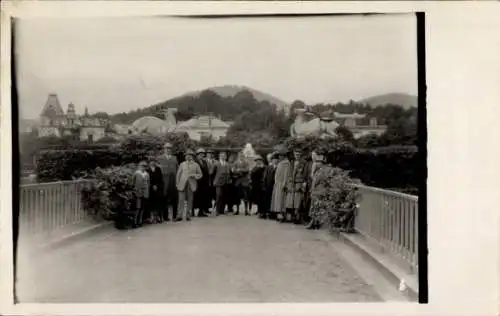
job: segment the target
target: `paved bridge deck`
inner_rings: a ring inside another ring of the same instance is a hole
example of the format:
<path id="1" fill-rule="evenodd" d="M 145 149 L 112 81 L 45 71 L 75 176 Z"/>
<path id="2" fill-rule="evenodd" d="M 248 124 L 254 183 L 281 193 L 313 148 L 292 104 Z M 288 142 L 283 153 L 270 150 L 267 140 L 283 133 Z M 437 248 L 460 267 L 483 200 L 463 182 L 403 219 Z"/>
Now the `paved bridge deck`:
<path id="1" fill-rule="evenodd" d="M 406 300 L 375 268 L 371 267 L 349 247 L 323 231 L 309 231 L 300 226 L 259 219 L 255 217 L 225 215 L 211 218 L 195 218 L 190 222 L 169 223 L 144 226 L 136 230 L 120 231 L 111 228 L 40 255 L 33 255 L 21 247 L 19 260 L 18 293 L 20 302 L 77 303 L 110 303 L 229 302 L 357 302 L 402 301 Z"/>

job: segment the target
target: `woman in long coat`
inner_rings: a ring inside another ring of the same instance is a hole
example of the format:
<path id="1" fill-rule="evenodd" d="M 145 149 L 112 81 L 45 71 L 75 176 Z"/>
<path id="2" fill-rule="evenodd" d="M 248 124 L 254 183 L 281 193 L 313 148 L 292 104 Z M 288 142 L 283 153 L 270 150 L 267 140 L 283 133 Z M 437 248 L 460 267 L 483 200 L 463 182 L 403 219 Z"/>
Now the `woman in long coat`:
<path id="1" fill-rule="evenodd" d="M 271 204 L 272 200 L 276 169 L 277 165 L 279 161 L 279 156 L 276 152 L 268 155 L 268 160 L 269 164 L 265 169 L 264 176 L 263 185 L 265 204 L 262 215 L 265 218 L 273 218 L 273 215 L 277 215 L 271 212 Z"/>
<path id="2" fill-rule="evenodd" d="M 278 164 L 276 169 L 274 185 L 271 203 L 271 212 L 275 213 L 276 218 L 283 221 L 285 216 L 285 190 L 286 182 L 288 178 L 291 171 L 291 165 L 290 161 L 287 156 L 288 152 L 285 150 L 279 150 L 280 161 Z M 278 217 L 281 216 L 281 219 Z"/>
<path id="3" fill-rule="evenodd" d="M 295 149 L 294 154 L 294 160 L 291 164 L 291 171 L 288 175 L 286 182 L 285 188 L 286 194 L 285 205 L 286 213 L 292 218 L 295 223 L 299 223 L 300 220 L 299 215 L 299 210 L 302 205 L 302 200 L 303 202 L 306 186 L 305 163 L 302 158 L 301 152 Z"/>

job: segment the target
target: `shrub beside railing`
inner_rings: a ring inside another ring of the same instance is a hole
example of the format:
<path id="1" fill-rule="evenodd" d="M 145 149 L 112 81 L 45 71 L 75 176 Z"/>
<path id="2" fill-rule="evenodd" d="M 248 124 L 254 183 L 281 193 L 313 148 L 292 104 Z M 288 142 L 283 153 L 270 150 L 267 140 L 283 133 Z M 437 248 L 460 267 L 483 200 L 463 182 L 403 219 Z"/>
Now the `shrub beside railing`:
<path id="1" fill-rule="evenodd" d="M 83 180 L 21 185 L 20 190 L 20 218 L 21 232 L 31 235 L 49 233 L 63 226 L 80 222 L 90 215 L 92 210 L 98 215 L 112 218 L 107 213 L 116 212 L 123 208 L 124 203 L 128 203 L 131 198 L 125 189 L 126 180 L 134 168 L 130 167 L 126 169 L 122 170 L 101 170 L 99 180 L 100 186 L 96 188 L 96 182 L 92 180 Z M 356 194 L 344 186 L 336 186 L 328 189 L 333 191 L 325 195 L 320 192 L 318 197 L 325 197 L 324 202 L 328 214 L 321 215 L 328 226 L 343 228 L 344 221 L 337 222 L 338 215 L 333 208 L 338 208 L 337 202 L 339 198 L 350 205 L 340 205 L 343 210 L 348 210 L 351 206 L 350 202 L 359 195 L 359 207 L 355 213 L 354 230 L 359 233 L 388 253 L 408 264 L 414 272 L 418 271 L 418 197 L 397 192 L 356 184 L 350 184 L 358 189 Z M 335 179 L 344 179 L 342 183 L 346 181 L 346 175 L 338 170 L 329 168 L 333 172 L 325 172 L 325 181 Z M 88 205 L 84 205 L 82 197 L 86 193 L 97 192 L 96 199 L 86 198 Z M 121 191 L 110 190 L 108 185 L 116 185 L 118 182 L 123 187 Z M 112 196 L 121 197 L 102 201 L 102 193 L 107 193 L 106 196 Z M 345 201 L 345 194 L 354 196 Z M 92 208 L 92 202 L 96 207 Z"/>
<path id="2" fill-rule="evenodd" d="M 77 181 L 70 181 L 20 185 L 20 210 L 19 217 L 20 229 L 23 234 L 33 235 L 46 234 L 51 232 L 66 225 L 77 223 L 85 219 L 87 215 L 82 204 L 82 189 L 91 183 L 87 180 L 81 180 Z"/>
<path id="3" fill-rule="evenodd" d="M 374 243 L 379 246 L 382 250 L 407 264 L 412 271 L 416 273 L 418 270 L 418 196 L 411 195 L 362 185 L 353 185 L 357 187 L 361 197 L 355 221 L 355 230 Z"/>

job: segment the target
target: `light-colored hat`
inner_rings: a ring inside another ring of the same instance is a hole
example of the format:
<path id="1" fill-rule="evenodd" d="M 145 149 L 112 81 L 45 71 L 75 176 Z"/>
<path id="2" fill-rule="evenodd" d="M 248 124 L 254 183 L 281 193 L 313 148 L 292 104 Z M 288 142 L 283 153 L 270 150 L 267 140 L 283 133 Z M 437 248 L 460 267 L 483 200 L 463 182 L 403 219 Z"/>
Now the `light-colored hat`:
<path id="1" fill-rule="evenodd" d="M 259 155 L 255 157 L 254 161 L 260 161 L 258 160 L 263 161 L 264 161 L 263 157 Z"/>
<path id="2" fill-rule="evenodd" d="M 196 153 L 198 154 L 202 153 L 206 153 L 206 152 L 203 148 L 199 148 Z"/>
<path id="3" fill-rule="evenodd" d="M 185 154 L 184 155 L 184 156 L 188 156 L 189 155 L 194 156 L 194 154 L 195 154 L 193 150 L 190 149 L 186 150 Z"/>
<path id="4" fill-rule="evenodd" d="M 171 143 L 167 142 L 168 143 L 165 143 L 163 147 L 166 148 L 172 148 L 173 147 Z"/>

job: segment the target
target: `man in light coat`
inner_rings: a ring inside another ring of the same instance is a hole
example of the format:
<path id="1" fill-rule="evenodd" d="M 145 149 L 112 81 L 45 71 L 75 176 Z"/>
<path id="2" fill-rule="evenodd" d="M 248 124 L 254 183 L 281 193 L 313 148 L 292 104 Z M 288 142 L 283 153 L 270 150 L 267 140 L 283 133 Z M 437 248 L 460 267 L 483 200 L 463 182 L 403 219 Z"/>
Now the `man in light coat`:
<path id="1" fill-rule="evenodd" d="M 179 195 L 178 215 L 175 221 L 181 221 L 185 217 L 188 222 L 191 216 L 191 212 L 193 205 L 194 194 L 196 191 L 198 186 L 197 181 L 202 178 L 202 172 L 200 166 L 194 160 L 194 151 L 188 150 L 185 154 L 185 161 L 180 164 L 176 177 L 176 185 Z"/>

